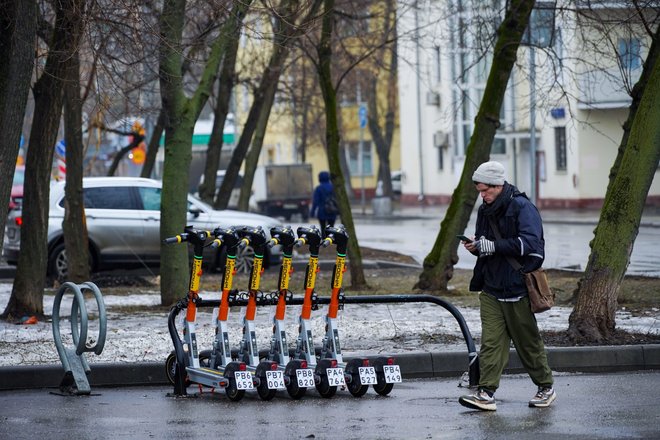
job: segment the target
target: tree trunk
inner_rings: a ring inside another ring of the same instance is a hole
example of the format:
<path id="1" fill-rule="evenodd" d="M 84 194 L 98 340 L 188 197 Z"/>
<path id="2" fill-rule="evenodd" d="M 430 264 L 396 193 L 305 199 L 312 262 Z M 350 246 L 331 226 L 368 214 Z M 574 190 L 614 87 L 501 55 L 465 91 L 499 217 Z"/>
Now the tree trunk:
<path id="1" fill-rule="evenodd" d="M 475 120 L 475 127 L 467 149 L 464 168 L 458 185 L 455 190 L 433 247 L 424 260 L 423 269 L 415 288 L 426 290 L 446 291 L 448 282 L 453 277 L 453 268 L 458 260 L 457 250 L 459 241 L 455 236 L 465 231 L 476 200 L 477 194 L 472 181 L 473 171 L 482 163 L 489 159 L 491 147 L 497 129 L 500 125 L 499 115 L 512 69 L 516 60 L 518 48 L 527 25 L 534 4 L 534 0 L 511 0 L 503 21 L 497 31 L 498 36 L 493 53 L 493 60 L 480 108 Z"/>
<path id="2" fill-rule="evenodd" d="M 45 285 L 47 254 L 47 232 L 49 213 L 49 184 L 54 151 L 61 116 L 63 100 L 63 86 L 62 82 L 67 52 L 67 41 L 73 32 L 69 14 L 72 5 L 70 0 L 56 3 L 56 23 L 43 74 L 36 83 L 33 89 L 35 108 L 27 153 L 24 197 L 22 210 L 23 224 L 21 228 L 21 242 L 16 274 L 9 302 L 3 315 L 8 319 L 19 319 L 24 316 L 34 315 L 43 318 L 43 293 Z"/>
<path id="3" fill-rule="evenodd" d="M 3 176 L 13 176 L 18 154 L 24 115 L 25 111 L 34 59 L 34 43 L 36 32 L 36 22 L 37 8 L 34 0 L 13 0 L 4 2 L 0 12 L 0 59 L 12 61 L 0 63 L 0 134 L 0 173 L 3 177 L 0 181 L 0 212 L 7 213 L 11 191 L 12 179 Z M 6 220 L 6 216 L 2 215 L 0 219 L 0 251 L 1 253 Z"/>
<path id="4" fill-rule="evenodd" d="M 238 204 L 238 209 L 242 211 L 249 211 L 249 200 L 251 195 L 253 182 L 256 169 L 261 152 L 269 118 L 274 100 L 277 84 L 276 82 L 272 88 L 267 91 L 267 95 L 259 116 L 252 145 L 245 159 L 244 175 L 243 184 L 241 188 Z"/>
<path id="5" fill-rule="evenodd" d="M 386 102 L 384 126 L 381 131 L 378 104 L 378 83 L 377 78 L 374 74 L 369 75 L 370 84 L 368 88 L 368 127 L 375 146 L 379 161 L 378 180 L 383 181 L 383 195 L 391 197 L 392 193 L 390 155 L 395 125 L 398 89 L 398 56 L 397 43 L 395 39 L 392 43 L 383 46 L 379 51 L 380 58 L 384 63 L 389 52 L 390 56 L 390 64 L 386 70 L 388 74 L 385 85 L 386 93 Z M 383 28 L 386 36 L 392 33 L 396 34 L 395 5 L 393 0 L 387 0 L 385 20 Z"/>
<path id="6" fill-rule="evenodd" d="M 199 188 L 199 195 L 202 200 L 210 204 L 213 204 L 216 188 L 216 177 L 220 164 L 224 135 L 224 129 L 229 109 L 231 94 L 235 84 L 236 68 L 236 63 L 240 33 L 239 31 L 230 43 L 226 54 L 223 60 L 223 64 L 218 82 L 217 105 L 214 114 L 214 118 L 212 131 L 207 150 L 207 155 L 205 164 L 204 181 Z"/>
<path id="7" fill-rule="evenodd" d="M 250 0 L 236 3 L 230 17 L 223 25 L 218 35 L 211 45 L 209 57 L 196 90 L 190 98 L 185 98 L 182 74 L 183 61 L 181 48 L 186 4 L 185 0 L 165 0 L 160 18 L 161 43 L 159 49 L 159 66 L 162 107 L 166 115 L 165 124 L 165 155 L 161 204 L 161 219 L 160 234 L 162 239 L 181 233 L 186 225 L 187 213 L 187 192 L 189 177 L 189 168 L 192 157 L 192 137 L 195 123 L 211 92 L 221 62 L 229 44 L 229 39 L 224 36 L 235 34 L 235 28 L 241 26 L 243 18 L 251 4 Z M 181 274 L 188 274 L 188 251 L 185 246 L 167 245 L 162 244 L 161 249 L 161 305 L 171 305 L 187 292 L 188 277 Z"/>
<path id="8" fill-rule="evenodd" d="M 336 90 L 332 82 L 331 68 L 332 58 L 331 40 L 334 20 L 334 0 L 324 0 L 324 11 L 321 38 L 317 47 L 319 66 L 319 81 L 325 106 L 326 126 L 326 142 L 328 154 L 329 169 L 339 207 L 341 220 L 349 235 L 348 254 L 351 278 L 351 288 L 363 288 L 367 285 L 363 269 L 361 253 L 355 231 L 348 195 L 345 188 L 345 180 L 340 167 L 339 152 L 340 139 L 337 114 L 337 99 Z"/>
<path id="9" fill-rule="evenodd" d="M 657 61 L 660 44 L 660 26 L 656 32 L 641 78 L 633 90 L 633 101 L 630 114 L 623 129 L 630 127 L 629 135 L 625 130 L 622 140 L 626 146 L 620 149 L 610 176 L 610 181 L 594 238 L 591 243 L 591 251 L 586 270 L 577 287 L 575 307 L 569 318 L 569 334 L 575 341 L 600 343 L 608 338 L 615 329 L 615 316 L 619 288 L 629 263 L 649 188 L 657 170 L 660 159 L 660 127 L 657 123 L 660 117 L 660 65 Z"/>
<path id="10" fill-rule="evenodd" d="M 241 165 L 245 158 L 258 122 L 261 108 L 268 99 L 268 94 L 271 87 L 276 87 L 291 46 L 295 39 L 302 34 L 313 20 L 320 5 L 320 0 L 315 0 L 305 11 L 305 16 L 299 23 L 292 19 L 295 15 L 296 1 L 288 0 L 281 5 L 280 11 L 290 11 L 280 16 L 287 18 L 281 21 L 281 28 L 276 33 L 276 41 L 280 44 L 275 44 L 267 67 L 254 94 L 251 107 L 238 143 L 234 151 L 214 203 L 215 209 L 226 209 L 234 184 L 238 176 Z"/>
<path id="11" fill-rule="evenodd" d="M 82 135 L 82 100 L 80 94 L 80 64 L 78 48 L 84 25 L 83 17 L 85 6 L 85 0 L 74 0 L 71 12 L 72 34 L 69 44 L 70 51 L 66 60 L 64 83 L 64 119 L 67 169 L 65 195 L 65 211 L 64 220 L 62 224 L 68 263 L 68 280 L 78 283 L 90 280 L 90 259 L 83 201 L 82 185 L 84 149 Z"/>

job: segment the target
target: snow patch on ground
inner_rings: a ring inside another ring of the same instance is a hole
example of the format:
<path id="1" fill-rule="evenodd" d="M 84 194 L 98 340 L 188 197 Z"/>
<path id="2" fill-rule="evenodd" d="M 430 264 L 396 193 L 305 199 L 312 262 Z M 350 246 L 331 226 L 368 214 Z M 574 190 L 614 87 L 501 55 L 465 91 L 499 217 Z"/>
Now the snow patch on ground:
<path id="1" fill-rule="evenodd" d="M 348 355 L 356 353 L 374 354 L 383 353 L 390 354 L 425 351 L 461 350 L 467 349 L 459 325 L 450 313 L 440 306 L 428 303 L 414 304 L 348 304 L 338 317 L 343 352 Z M 103 295 L 107 314 L 107 328 L 106 343 L 100 356 L 88 352 L 85 356 L 90 363 L 163 361 L 173 348 L 167 325 L 167 312 L 160 311 L 160 295 L 156 290 L 126 296 L 120 295 Z M 52 322 L 42 322 L 32 325 L 13 325 L 0 320 L 0 366 L 6 366 L 60 363 L 54 342 Z M 631 332 L 660 334 L 660 311 L 654 308 L 644 316 L 633 316 L 624 310 L 617 312 L 616 318 L 617 328 Z M 566 330 L 571 308 L 555 307 L 551 311 L 537 315 L 540 330 Z M 258 309 L 256 320 L 258 348 L 268 349 L 271 337 L 274 307 L 263 307 Z M 198 348 L 204 349 L 210 348 L 214 337 L 213 312 L 209 309 L 200 309 L 197 318 Z M 73 347 L 69 318 L 72 296 L 67 294 L 62 298 L 60 331 L 66 347 Z M 233 308 L 229 314 L 230 344 L 235 348 L 240 341 L 243 312 L 242 308 Z M 481 332 L 478 308 L 458 307 L 473 337 L 478 340 Z M 295 346 L 300 306 L 290 306 L 285 321 L 289 345 Z M 97 302 L 92 297 L 85 302 L 90 315 L 88 337 L 94 340 L 98 337 Z M 324 335 L 324 305 L 313 313 L 314 338 L 318 346 Z M 4 310 L 9 299 L 12 285 L 0 282 L 0 310 Z M 117 306 L 154 306 L 154 312 L 124 312 Z M 47 294 L 44 298 L 44 312 L 51 316 L 54 297 Z M 217 298 L 217 292 L 201 292 L 200 296 L 207 299 Z M 181 329 L 182 312 L 176 326 Z"/>

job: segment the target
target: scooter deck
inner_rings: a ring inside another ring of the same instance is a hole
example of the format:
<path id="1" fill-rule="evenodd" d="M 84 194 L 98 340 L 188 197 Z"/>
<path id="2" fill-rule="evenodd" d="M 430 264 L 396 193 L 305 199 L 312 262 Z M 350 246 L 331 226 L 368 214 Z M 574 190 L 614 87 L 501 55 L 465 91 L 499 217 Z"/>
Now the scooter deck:
<path id="1" fill-rule="evenodd" d="M 221 371 L 208 368 L 203 368 L 185 367 L 191 381 L 192 382 L 211 387 L 225 387 L 230 383 Z"/>

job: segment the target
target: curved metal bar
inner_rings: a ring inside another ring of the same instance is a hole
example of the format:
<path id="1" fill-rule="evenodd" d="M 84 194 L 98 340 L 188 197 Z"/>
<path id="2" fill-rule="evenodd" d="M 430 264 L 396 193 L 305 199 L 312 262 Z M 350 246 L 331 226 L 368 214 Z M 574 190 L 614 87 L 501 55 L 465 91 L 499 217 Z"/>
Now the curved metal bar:
<path id="1" fill-rule="evenodd" d="M 107 320 L 106 311 L 103 298 L 101 292 L 95 284 L 91 282 L 85 282 L 80 284 L 81 290 L 89 290 L 94 294 L 97 304 L 99 315 L 99 331 L 97 341 L 95 345 L 91 347 L 85 347 L 84 351 L 93 352 L 97 355 L 100 355 L 104 347 L 107 330 Z"/>
<path id="2" fill-rule="evenodd" d="M 54 338 L 56 346 L 64 367 L 68 371 L 70 367 L 67 359 L 60 332 L 60 314 L 61 300 L 63 296 L 67 291 L 71 290 L 74 297 L 72 304 L 71 315 L 72 338 L 76 349 L 76 353 L 79 355 L 84 351 L 87 331 L 87 312 L 84 302 L 84 298 L 80 289 L 75 283 L 69 282 L 65 282 L 60 288 L 55 297 L 53 308 L 52 321 Z M 78 310 L 81 314 L 81 331 L 78 330 Z"/>

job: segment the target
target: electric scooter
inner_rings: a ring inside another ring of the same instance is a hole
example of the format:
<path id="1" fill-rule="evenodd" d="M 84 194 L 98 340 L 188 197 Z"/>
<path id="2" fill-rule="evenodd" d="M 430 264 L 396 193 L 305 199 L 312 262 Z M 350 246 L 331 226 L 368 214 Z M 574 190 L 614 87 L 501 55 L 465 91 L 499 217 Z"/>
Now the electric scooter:
<path id="1" fill-rule="evenodd" d="M 203 250 L 210 235 L 208 231 L 196 230 L 191 227 L 186 227 L 184 233 L 165 239 L 166 244 L 189 242 L 193 245 L 194 254 L 188 295 L 174 306 L 170 312 L 168 319 L 168 328 L 175 348 L 174 359 L 170 356 L 166 363 L 167 372 L 174 371 L 174 394 L 178 396 L 186 395 L 186 387 L 192 383 L 213 388 L 225 388 L 228 397 L 232 400 L 237 401 L 241 399 L 246 389 L 253 387 L 252 377 L 247 371 L 247 365 L 242 362 L 229 362 L 223 370 L 214 369 L 207 365 L 200 363 L 198 352 L 196 333 L 196 318 L 197 304 L 202 301 L 198 294 L 202 268 Z M 179 336 L 175 324 L 175 317 L 182 309 L 186 310 L 183 331 L 183 341 Z M 221 240 L 214 240 L 210 245 L 214 247 L 221 245 Z M 228 249 L 228 254 L 233 251 Z"/>
<path id="2" fill-rule="evenodd" d="M 284 323 L 287 301 L 292 296 L 289 287 L 289 282 L 292 271 L 292 258 L 293 248 L 297 241 L 290 226 L 272 228 L 270 232 L 271 238 L 267 246 L 271 247 L 280 244 L 283 250 L 283 258 L 278 281 L 278 290 L 272 293 L 277 295 L 276 309 L 273 319 L 273 332 L 269 351 L 267 359 L 277 362 L 284 373 L 285 386 L 290 396 L 294 399 L 300 399 L 306 392 L 307 385 L 314 385 L 313 379 L 314 369 L 307 370 L 307 361 L 303 359 L 290 359 Z"/>
<path id="3" fill-rule="evenodd" d="M 243 336 L 239 345 L 238 360 L 246 363 L 249 371 L 257 378 L 257 391 L 260 398 L 264 400 L 271 400 L 275 395 L 278 389 L 284 389 L 285 387 L 283 371 L 278 368 L 278 363 L 272 360 L 260 361 L 256 338 L 256 330 L 254 324 L 257 304 L 262 298 L 262 293 L 259 289 L 261 276 L 263 268 L 263 258 L 267 240 L 264 232 L 261 227 L 251 227 L 245 226 L 237 229 L 237 233 L 246 244 L 250 244 L 255 252 L 252 270 L 249 279 L 249 288 L 247 294 L 247 303 L 243 320 Z"/>
<path id="4" fill-rule="evenodd" d="M 336 392 L 336 386 L 330 385 L 336 381 L 330 379 L 339 376 L 343 377 L 343 371 L 337 364 L 337 359 L 322 359 L 317 361 L 312 329 L 311 312 L 318 308 L 315 290 L 316 276 L 319 271 L 318 264 L 318 258 L 321 242 L 321 231 L 315 226 L 299 227 L 297 231 L 298 239 L 296 243 L 297 248 L 308 244 L 310 255 L 305 276 L 305 293 L 299 321 L 299 329 L 296 347 L 294 354 L 294 360 L 304 360 L 307 364 L 307 369 L 298 369 L 297 374 L 298 382 L 291 382 L 289 392 L 291 396 L 302 395 L 308 387 L 314 386 L 322 397 L 331 398 Z"/>
<path id="5" fill-rule="evenodd" d="M 325 238 L 322 243 L 323 248 L 335 244 L 337 254 L 332 276 L 331 287 L 332 287 L 330 301 L 325 321 L 326 334 L 323 339 L 319 361 L 335 360 L 339 371 L 343 369 L 343 374 L 334 371 L 328 370 L 328 382 L 317 385 L 320 394 L 335 395 L 338 386 L 346 386 L 351 394 L 356 397 L 360 397 L 367 392 L 369 385 L 377 384 L 376 372 L 374 367 L 370 366 L 368 358 L 358 359 L 360 358 L 351 359 L 347 364 L 343 360 L 339 336 L 339 328 L 336 318 L 342 302 L 343 296 L 342 289 L 343 275 L 346 270 L 345 262 L 348 240 L 348 234 L 342 225 L 335 227 L 327 227 L 325 231 Z"/>

